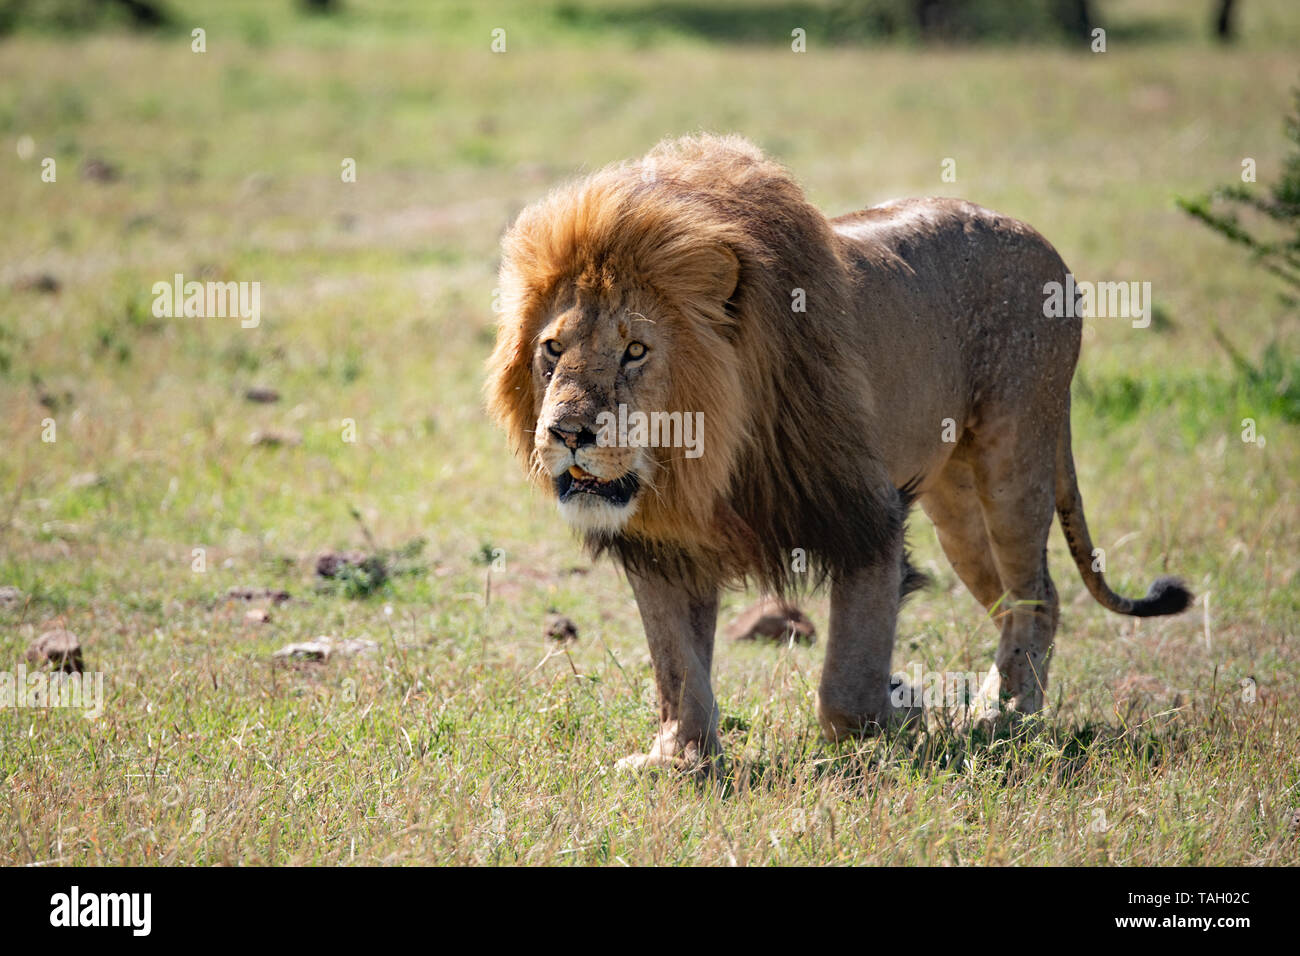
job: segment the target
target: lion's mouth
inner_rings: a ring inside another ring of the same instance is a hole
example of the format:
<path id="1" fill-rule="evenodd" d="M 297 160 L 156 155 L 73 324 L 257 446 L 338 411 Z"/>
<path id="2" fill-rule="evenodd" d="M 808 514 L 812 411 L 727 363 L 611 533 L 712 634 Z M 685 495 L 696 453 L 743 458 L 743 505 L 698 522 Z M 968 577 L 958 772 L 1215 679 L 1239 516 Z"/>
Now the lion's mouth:
<path id="1" fill-rule="evenodd" d="M 623 506 L 628 504 L 639 488 L 639 480 L 634 472 L 629 472 L 614 480 L 603 480 L 575 465 L 554 478 L 556 494 L 561 503 L 567 502 L 577 495 L 586 494 L 597 496 L 617 506 Z"/>

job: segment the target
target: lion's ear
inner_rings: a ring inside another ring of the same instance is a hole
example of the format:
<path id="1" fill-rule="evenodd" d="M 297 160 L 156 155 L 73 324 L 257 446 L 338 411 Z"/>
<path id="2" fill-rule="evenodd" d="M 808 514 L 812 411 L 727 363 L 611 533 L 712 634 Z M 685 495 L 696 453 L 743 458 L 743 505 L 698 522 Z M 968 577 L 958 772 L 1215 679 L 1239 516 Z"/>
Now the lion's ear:
<path id="1" fill-rule="evenodd" d="M 740 264 L 736 255 L 728 245 L 720 241 L 711 240 L 703 242 L 680 241 L 665 249 L 657 271 L 667 286 L 683 300 L 683 304 L 692 306 L 702 314 L 714 313 L 734 295 L 739 280 Z"/>
<path id="2" fill-rule="evenodd" d="M 701 290 L 723 302 L 730 300 L 735 293 L 739 280 L 740 264 L 736 255 L 728 246 L 719 243 L 704 247 L 699 257 L 700 268 L 706 275 L 706 287 Z"/>
<path id="3" fill-rule="evenodd" d="M 719 241 L 685 247 L 672 267 L 671 273 L 678 303 L 685 315 L 691 316 L 704 327 L 730 340 L 736 332 L 735 314 L 731 303 L 738 287 L 740 268 L 739 259 L 729 246 Z"/>

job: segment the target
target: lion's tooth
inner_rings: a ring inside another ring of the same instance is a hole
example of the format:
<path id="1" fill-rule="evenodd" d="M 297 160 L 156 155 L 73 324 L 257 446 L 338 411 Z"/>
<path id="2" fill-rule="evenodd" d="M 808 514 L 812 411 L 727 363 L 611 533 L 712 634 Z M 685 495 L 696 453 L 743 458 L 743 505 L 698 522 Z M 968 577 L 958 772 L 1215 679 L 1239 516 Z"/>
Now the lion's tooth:
<path id="1" fill-rule="evenodd" d="M 572 465 L 568 471 L 571 476 L 576 479 L 583 479 L 592 477 L 590 473 L 576 465 Z"/>

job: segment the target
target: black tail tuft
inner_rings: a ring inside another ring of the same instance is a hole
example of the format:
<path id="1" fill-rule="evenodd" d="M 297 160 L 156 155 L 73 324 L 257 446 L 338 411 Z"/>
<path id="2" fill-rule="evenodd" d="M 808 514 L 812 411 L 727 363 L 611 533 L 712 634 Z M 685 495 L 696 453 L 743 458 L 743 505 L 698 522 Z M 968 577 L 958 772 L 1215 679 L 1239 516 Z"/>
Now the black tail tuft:
<path id="1" fill-rule="evenodd" d="M 1193 595 L 1179 579 L 1168 577 L 1160 577 L 1152 583 L 1146 596 L 1133 602 L 1133 609 L 1127 613 L 1134 616 L 1145 617 L 1177 614 L 1187 609 L 1193 601 Z"/>

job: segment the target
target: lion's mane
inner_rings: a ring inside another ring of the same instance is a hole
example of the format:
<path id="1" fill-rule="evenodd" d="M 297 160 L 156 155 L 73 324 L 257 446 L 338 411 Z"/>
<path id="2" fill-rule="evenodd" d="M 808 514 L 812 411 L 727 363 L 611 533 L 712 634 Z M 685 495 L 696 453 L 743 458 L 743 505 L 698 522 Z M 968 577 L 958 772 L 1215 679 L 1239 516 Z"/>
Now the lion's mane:
<path id="1" fill-rule="evenodd" d="M 631 568 L 651 568 L 704 589 L 747 579 L 778 592 L 874 561 L 901 528 L 908 492 L 893 488 L 873 450 L 870 384 L 850 360 L 851 283 L 847 248 L 785 169 L 738 137 L 698 136 L 663 142 L 640 161 L 613 165 L 558 190 L 522 212 L 504 240 L 500 282 L 501 321 L 486 388 L 489 413 L 507 432 L 518 455 L 529 467 L 538 412 L 531 367 L 537 336 L 560 296 L 572 288 L 601 294 L 633 283 L 664 306 L 655 321 L 671 323 L 672 407 L 704 413 L 704 454 L 700 459 L 668 458 L 649 498 L 621 534 L 587 536 L 592 552 L 610 551 Z M 718 277 L 728 249 L 740 266 L 735 291 L 718 293 Z M 808 575 L 797 574 L 799 554 L 806 555 Z M 550 492 L 550 481 L 530 468 L 541 487 Z"/>

